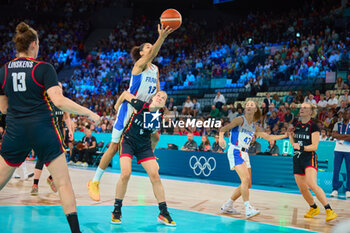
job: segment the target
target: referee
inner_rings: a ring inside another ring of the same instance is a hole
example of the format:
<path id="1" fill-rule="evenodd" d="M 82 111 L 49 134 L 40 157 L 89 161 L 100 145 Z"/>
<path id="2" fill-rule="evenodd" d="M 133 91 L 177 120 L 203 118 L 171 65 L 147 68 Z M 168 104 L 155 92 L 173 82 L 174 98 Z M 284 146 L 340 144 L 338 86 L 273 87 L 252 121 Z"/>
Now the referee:
<path id="1" fill-rule="evenodd" d="M 332 137 L 336 139 L 336 145 L 334 151 L 334 158 L 333 181 L 333 191 L 331 194 L 332 197 L 338 197 L 338 190 L 342 185 L 339 181 L 339 175 L 342 163 L 345 158 L 346 169 L 347 175 L 346 194 L 346 198 L 350 198 L 350 120 L 350 107 L 344 113 L 343 117 L 343 121 L 339 121 L 334 125 Z"/>

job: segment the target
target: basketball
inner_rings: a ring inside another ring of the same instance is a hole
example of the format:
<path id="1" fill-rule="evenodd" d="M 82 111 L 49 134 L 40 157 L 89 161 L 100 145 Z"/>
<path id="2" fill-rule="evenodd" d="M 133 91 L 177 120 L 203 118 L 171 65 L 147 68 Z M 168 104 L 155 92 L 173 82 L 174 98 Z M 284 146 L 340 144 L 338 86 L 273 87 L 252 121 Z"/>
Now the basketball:
<path id="1" fill-rule="evenodd" d="M 182 17 L 180 13 L 177 10 L 173 9 L 167 9 L 161 14 L 160 21 L 164 26 L 164 27 L 168 26 L 174 30 L 178 29 L 180 26 L 182 22 Z"/>

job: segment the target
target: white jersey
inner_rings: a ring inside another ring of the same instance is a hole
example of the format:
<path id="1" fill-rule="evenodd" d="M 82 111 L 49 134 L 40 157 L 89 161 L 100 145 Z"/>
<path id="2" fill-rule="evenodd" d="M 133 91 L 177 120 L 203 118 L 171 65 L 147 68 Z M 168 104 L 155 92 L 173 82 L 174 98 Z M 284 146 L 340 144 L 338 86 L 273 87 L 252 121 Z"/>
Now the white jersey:
<path id="1" fill-rule="evenodd" d="M 137 75 L 131 75 L 130 86 L 128 90 L 131 94 L 135 95 L 137 99 L 147 102 L 149 102 L 156 93 L 157 91 L 158 67 L 152 64 L 145 70 L 141 73 Z M 112 133 L 112 142 L 118 143 L 125 127 L 133 113 L 134 109 L 130 104 L 125 101 L 120 105 L 117 114 L 117 118 L 114 125 Z"/>
<path id="2" fill-rule="evenodd" d="M 151 64 L 146 70 L 141 73 L 137 75 L 131 75 L 130 86 L 128 90 L 131 94 L 135 95 L 137 99 L 147 102 L 149 102 L 151 99 L 155 94 L 157 90 L 157 86 L 158 70 L 157 66 Z"/>
<path id="3" fill-rule="evenodd" d="M 256 128 L 254 122 L 250 124 L 249 125 L 244 115 L 243 117 L 242 115 L 243 121 L 242 125 L 236 127 L 230 130 L 230 143 L 235 146 L 239 146 L 237 147 L 248 149 L 250 145 L 252 138 L 256 131 Z"/>

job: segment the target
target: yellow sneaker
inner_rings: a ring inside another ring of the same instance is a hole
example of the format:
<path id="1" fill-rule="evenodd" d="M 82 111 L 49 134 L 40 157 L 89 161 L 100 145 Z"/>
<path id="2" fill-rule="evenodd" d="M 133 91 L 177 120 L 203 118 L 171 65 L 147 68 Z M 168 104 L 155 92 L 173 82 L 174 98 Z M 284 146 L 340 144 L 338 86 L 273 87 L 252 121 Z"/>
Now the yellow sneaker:
<path id="1" fill-rule="evenodd" d="M 312 218 L 320 213 L 320 210 L 318 206 L 316 207 L 318 208 L 314 208 L 310 207 L 310 210 L 303 216 L 306 218 Z"/>
<path id="2" fill-rule="evenodd" d="M 336 218 L 337 216 L 337 214 L 331 209 L 326 209 L 326 220 L 327 222 L 332 220 Z"/>
<path id="3" fill-rule="evenodd" d="M 114 224 L 121 224 L 121 212 L 113 212 L 112 215 L 111 223 Z"/>
<path id="4" fill-rule="evenodd" d="M 163 215 L 161 214 L 159 214 L 157 221 L 160 223 L 164 224 L 168 226 L 176 226 L 176 222 L 171 219 L 173 218 L 171 218 L 169 213 L 167 213 Z"/>
<path id="5" fill-rule="evenodd" d="M 89 192 L 88 192 L 91 199 L 95 201 L 100 201 L 99 184 L 101 182 L 97 181 L 92 181 L 91 179 L 88 183 L 88 188 Z"/>

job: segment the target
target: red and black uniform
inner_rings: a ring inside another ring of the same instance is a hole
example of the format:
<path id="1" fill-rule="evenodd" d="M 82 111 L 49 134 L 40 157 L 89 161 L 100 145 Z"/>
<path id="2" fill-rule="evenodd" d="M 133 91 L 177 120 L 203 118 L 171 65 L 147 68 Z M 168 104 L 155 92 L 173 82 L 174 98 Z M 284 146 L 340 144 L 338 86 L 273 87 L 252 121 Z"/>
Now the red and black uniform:
<path id="1" fill-rule="evenodd" d="M 153 114 L 156 112 L 151 112 L 149 108 L 150 104 L 140 100 L 136 99 L 132 99 L 130 103 L 135 109 L 138 113 L 133 113 L 127 125 L 126 126 L 120 142 L 120 157 L 126 156 L 132 158 L 134 155 L 137 159 L 137 164 L 151 159 L 155 159 L 154 153 L 152 149 L 151 142 L 151 134 L 155 132 L 155 129 L 149 128 L 144 127 L 145 114 Z M 160 124 L 163 113 L 163 109 L 159 110 L 160 115 L 158 120 L 159 124 Z"/>
<path id="2" fill-rule="evenodd" d="M 316 169 L 317 172 L 317 155 L 315 151 L 304 151 L 296 150 L 294 151 L 293 160 L 293 173 L 296 174 L 304 175 L 305 173 L 305 169 L 308 167 L 312 167 Z M 305 124 L 302 124 L 302 122 L 298 122 L 294 124 L 295 129 L 294 134 L 295 132 L 294 139 L 295 143 L 297 143 L 301 146 L 307 146 L 312 144 L 312 133 L 319 131 L 320 131 L 318 126 L 317 125 L 314 121 L 311 120 Z"/>
<path id="3" fill-rule="evenodd" d="M 33 149 L 39 160 L 47 164 L 65 151 L 64 144 L 55 116 L 54 110 L 46 91 L 53 86 L 58 86 L 57 74 L 53 66 L 48 63 L 40 62 L 30 58 L 17 58 L 5 64 L 0 70 L 0 95 L 6 95 L 8 98 L 8 105 L 6 121 L 6 131 L 3 140 L 1 150 L 1 155 L 10 166 L 19 166 L 25 159 L 29 152 Z"/>

